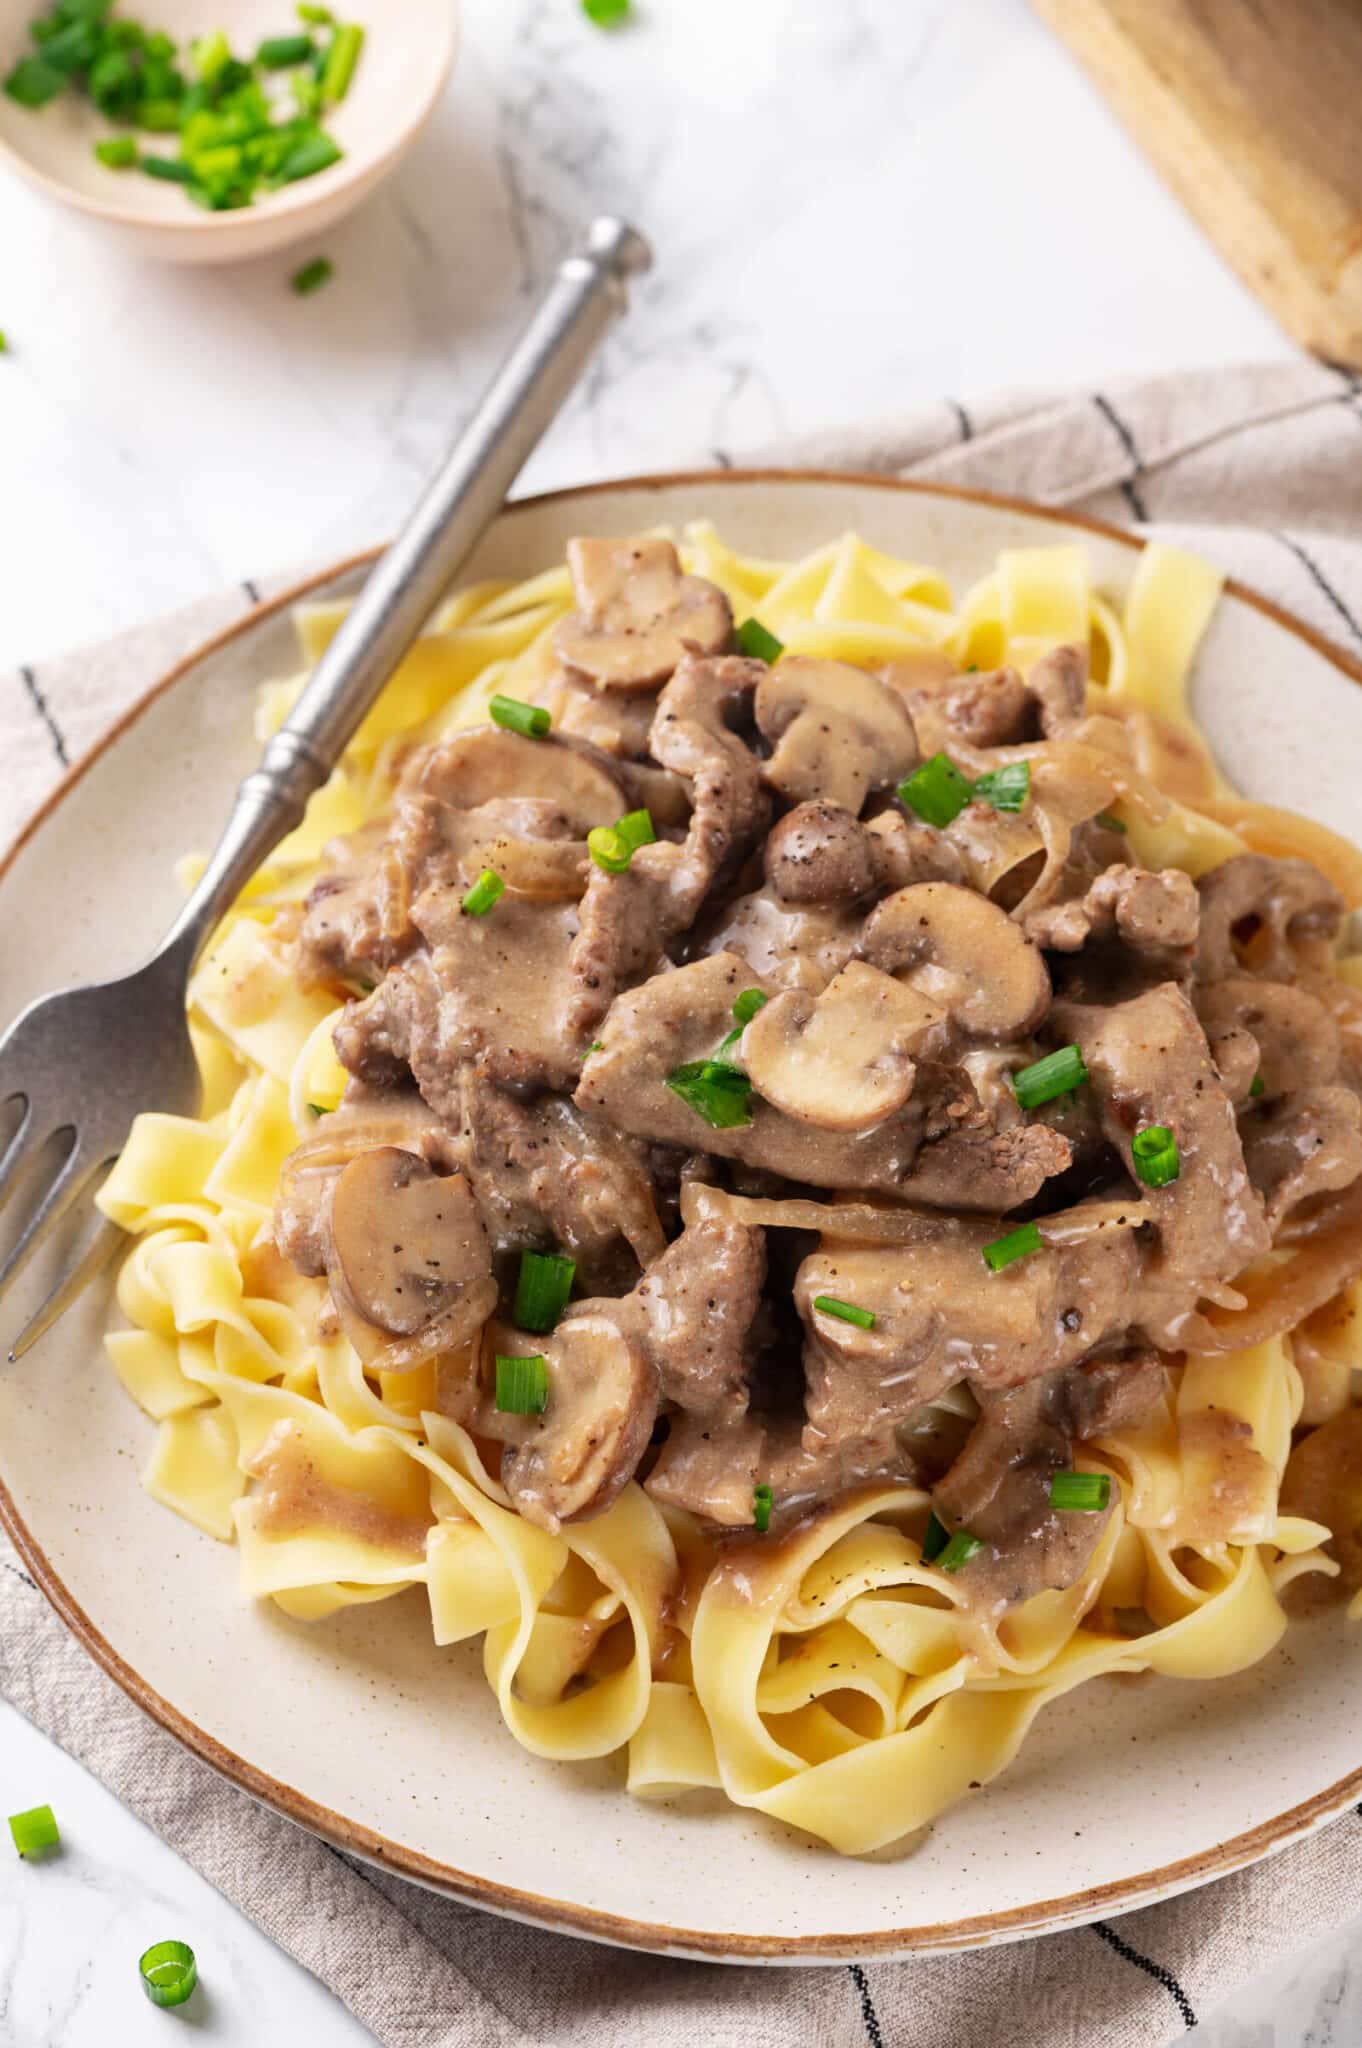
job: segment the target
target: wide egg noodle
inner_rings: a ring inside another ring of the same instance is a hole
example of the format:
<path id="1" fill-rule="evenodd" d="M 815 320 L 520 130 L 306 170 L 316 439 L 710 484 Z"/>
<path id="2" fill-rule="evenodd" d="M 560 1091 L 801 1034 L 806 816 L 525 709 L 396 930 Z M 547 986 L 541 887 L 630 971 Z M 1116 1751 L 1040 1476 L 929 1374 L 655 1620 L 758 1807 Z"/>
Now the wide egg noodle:
<path id="1" fill-rule="evenodd" d="M 1271 1649 L 1286 1622 L 1278 1595 L 1293 1576 L 1334 1572 L 1324 1523 L 1277 1510 L 1304 1382 L 1294 1354 L 1308 1343 L 1311 1381 L 1341 1413 L 1362 1360 L 1362 1291 L 1319 1297 L 1330 1247 L 1289 1248 L 1249 1292 L 1240 1348 L 1168 1368 L 1165 1393 L 1140 1423 L 1081 1448 L 1080 1465 L 1112 1475 L 1117 1504 L 1081 1582 L 994 1614 L 973 1611 L 967 1583 L 922 1562 L 929 1497 L 912 1489 L 869 1491 L 808 1518 L 781 1542 L 739 1538 L 717 1560 L 697 1524 L 630 1485 L 606 1514 L 551 1535 L 518 1517 L 475 1440 L 439 1411 L 436 1362 L 402 1373 L 369 1371 L 329 1314 L 325 1283 L 300 1276 L 273 1250 L 269 1219 L 283 1158 L 339 1100 L 346 1078 L 331 1049 L 335 999 L 299 989 L 271 925 L 313 885 L 326 843 L 385 809 L 409 748 L 483 721 L 491 691 L 534 697 L 553 673 L 552 629 L 572 601 L 561 564 L 519 584 L 484 581 L 451 596 L 376 704 L 334 774 L 220 927 L 191 987 L 191 1033 L 205 1087 L 202 1117 L 141 1116 L 99 1202 L 135 1240 L 120 1271 L 110 1363 L 158 1431 L 143 1481 L 158 1500 L 240 1552 L 244 1588 L 306 1623 L 420 1586 L 437 1644 L 481 1640 L 484 1674 L 511 1733 L 535 1754 L 568 1760 L 628 1749 L 629 1790 L 646 1797 L 713 1789 L 856 1854 L 899 1840 L 1005 1769 L 1044 1704 L 1096 1675 L 1147 1670 L 1198 1680 L 1241 1669 Z M 1199 873 L 1246 846 L 1303 854 L 1362 889 L 1360 858 L 1317 828 L 1239 800 L 1216 774 L 1187 710 L 1186 677 L 1220 590 L 1217 572 L 1172 548 L 1145 549 L 1122 608 L 1093 589 L 1086 550 L 1073 544 L 1011 550 L 957 604 L 943 577 L 848 534 L 794 563 L 744 555 L 699 521 L 681 537 L 684 566 L 723 588 L 739 621 L 753 615 L 793 652 L 869 664 L 902 658 L 1029 669 L 1055 646 L 1086 639 L 1092 660 L 1087 723 L 1047 792 L 1048 742 L 1013 751 L 1033 761 L 1042 824 L 1007 817 L 965 855 L 985 888 L 1041 852 L 1053 863 L 1082 819 L 1115 805 L 1128 829 L 1131 858 Z M 349 610 L 342 602 L 302 608 L 302 659 L 313 665 Z M 1299 1333 L 1254 1333 L 1267 1293 L 1312 1304 Z M 261 692 L 258 729 L 275 731 L 306 678 L 292 677 Z M 1343 979 L 1362 988 L 1361 960 L 1342 963 Z M 1214 1312 L 1217 1330 L 1233 1333 L 1235 1311 Z M 1087 779 L 1066 810 L 1058 789 Z"/>

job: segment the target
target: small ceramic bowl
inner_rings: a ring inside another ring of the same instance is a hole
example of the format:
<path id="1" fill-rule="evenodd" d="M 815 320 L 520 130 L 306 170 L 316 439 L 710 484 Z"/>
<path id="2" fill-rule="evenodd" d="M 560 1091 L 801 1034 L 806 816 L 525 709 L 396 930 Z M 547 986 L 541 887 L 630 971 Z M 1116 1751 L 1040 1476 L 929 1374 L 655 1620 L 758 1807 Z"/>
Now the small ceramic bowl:
<path id="1" fill-rule="evenodd" d="M 113 171 L 95 160 L 96 140 L 130 131 L 116 127 L 72 90 L 34 111 L 0 94 L 0 165 L 17 172 L 39 191 L 98 222 L 136 255 L 178 263 L 224 263 L 260 256 L 316 236 L 355 208 L 397 165 L 431 115 L 452 67 L 457 42 L 458 0 L 401 0 L 400 7 L 343 0 L 336 13 L 367 28 L 364 51 L 345 100 L 327 114 L 325 125 L 345 153 L 341 161 L 322 173 L 258 198 L 249 208 L 212 214 L 198 209 L 179 188 L 133 170 Z M 127 12 L 150 28 L 164 27 L 182 47 L 195 37 L 223 28 L 237 54 L 252 53 L 262 39 L 292 32 L 299 25 L 291 0 L 137 0 Z M 51 0 L 0 0 L 0 77 L 31 47 L 28 23 L 47 10 Z M 148 147 L 175 154 L 175 137 L 142 137 Z"/>

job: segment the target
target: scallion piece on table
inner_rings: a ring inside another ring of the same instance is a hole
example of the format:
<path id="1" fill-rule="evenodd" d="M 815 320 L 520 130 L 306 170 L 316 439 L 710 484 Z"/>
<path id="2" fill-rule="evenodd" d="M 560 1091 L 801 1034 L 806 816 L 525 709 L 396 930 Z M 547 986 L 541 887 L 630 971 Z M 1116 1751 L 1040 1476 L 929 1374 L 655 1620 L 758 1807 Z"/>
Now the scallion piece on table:
<path id="1" fill-rule="evenodd" d="M 527 1415 L 543 1413 L 547 1405 L 548 1382 L 546 1361 L 542 1354 L 526 1356 L 508 1356 L 495 1353 L 495 1406 L 502 1413 Z"/>
<path id="2" fill-rule="evenodd" d="M 1080 1047 L 1070 1044 L 1015 1072 L 1011 1078 L 1016 1099 L 1023 1109 L 1030 1110 L 1085 1084 L 1089 1078 Z"/>
<path id="3" fill-rule="evenodd" d="M 626 841 L 632 851 L 642 846 L 655 843 L 657 835 L 650 811 L 644 807 L 623 815 L 616 823 L 614 829 L 618 835 Z"/>
<path id="4" fill-rule="evenodd" d="M 1109 1506 L 1111 1495 L 1111 1479 L 1109 1474 L 1067 1471 L 1054 1474 L 1050 1485 L 1049 1502 L 1053 1509 L 1063 1512 L 1101 1512 Z"/>
<path id="5" fill-rule="evenodd" d="M 588 831 L 587 842 L 589 854 L 595 864 L 609 874 L 616 875 L 627 872 L 631 861 L 634 846 L 614 827 L 597 826 Z"/>
<path id="6" fill-rule="evenodd" d="M 1266 1085 L 1262 1073 L 1257 1073 L 1250 1084 L 1249 1093 L 1250 1098 L 1257 1099 L 1263 1096 L 1266 1091 Z"/>
<path id="7" fill-rule="evenodd" d="M 984 1548 L 982 1541 L 961 1527 L 955 1531 L 936 1560 L 939 1570 L 953 1573 L 966 1564 Z"/>
<path id="8" fill-rule="evenodd" d="M 326 57 L 320 80 L 323 99 L 332 104 L 342 101 L 348 92 L 363 46 L 366 31 L 361 27 L 351 24 L 336 29 Z"/>
<path id="9" fill-rule="evenodd" d="M 550 713 L 545 707 L 533 705 L 496 693 L 490 700 L 489 709 L 492 720 L 497 725 L 529 738 L 542 739 L 548 735 L 552 722 Z"/>
<path id="10" fill-rule="evenodd" d="M 1031 769 L 1029 761 L 1022 761 L 1007 764 L 980 777 L 973 785 L 973 798 L 985 802 L 995 809 L 1003 812 L 1018 813 L 1023 810 L 1029 796 Z"/>
<path id="11" fill-rule="evenodd" d="M 113 137 L 94 143 L 93 153 L 97 161 L 108 168 L 121 169 L 134 167 L 138 159 L 138 149 L 135 140 L 130 137 Z"/>
<path id="12" fill-rule="evenodd" d="M 762 660 L 769 665 L 775 663 L 784 652 L 784 645 L 754 617 L 750 617 L 736 628 L 735 640 L 739 653 L 750 658 Z"/>
<path id="13" fill-rule="evenodd" d="M 933 1508 L 930 1514 L 922 1542 L 921 1554 L 923 1563 L 931 1563 L 937 1560 L 946 1547 L 949 1540 L 949 1533 Z"/>
<path id="14" fill-rule="evenodd" d="M 493 908 L 504 892 L 505 884 L 501 876 L 491 869 L 483 871 L 463 897 L 461 906 L 463 913 L 469 916 L 484 916 Z"/>
<path id="15" fill-rule="evenodd" d="M 162 181 L 188 185 L 195 182 L 195 174 L 191 165 L 181 159 L 150 155 L 140 157 L 139 167 L 146 175 Z"/>
<path id="16" fill-rule="evenodd" d="M 1106 810 L 1094 814 L 1093 823 L 1104 829 L 1124 835 L 1128 833 L 1128 827 L 1122 820 Z"/>
<path id="17" fill-rule="evenodd" d="M 666 1085 L 714 1129 L 744 1128 L 752 1121 L 750 1105 L 751 1080 L 738 1066 L 716 1059 L 688 1062 L 671 1071 L 666 1078 Z"/>
<path id="18" fill-rule="evenodd" d="M 1157 1189 L 1176 1181 L 1180 1173 L 1180 1157 L 1176 1137 L 1167 1126 L 1153 1125 L 1139 1130 L 1131 1140 L 1132 1157 L 1137 1176 L 1145 1186 Z"/>
<path id="19" fill-rule="evenodd" d="M 307 63 L 314 53 L 314 43 L 307 33 L 297 32 L 291 34 L 263 39 L 257 47 L 255 62 L 266 69 L 280 69 Z"/>
<path id="20" fill-rule="evenodd" d="M 538 1333 L 552 1332 L 561 1318 L 569 1300 L 576 1270 L 575 1260 L 556 1254 L 542 1254 L 526 1251 L 521 1256 L 513 1309 L 513 1320 L 517 1327 Z"/>
<path id="21" fill-rule="evenodd" d="M 940 829 L 952 823 L 971 801 L 971 785 L 943 750 L 930 758 L 897 788 L 899 798 L 929 824 Z"/>
<path id="22" fill-rule="evenodd" d="M 310 295 L 328 283 L 334 274 L 334 267 L 329 258 L 317 257 L 302 267 L 291 277 L 291 287 L 295 294 L 302 296 Z"/>
<path id="23" fill-rule="evenodd" d="M 876 1322 L 876 1313 L 828 1295 L 820 1295 L 814 1299 L 813 1305 L 816 1311 L 867 1330 L 872 1329 Z"/>
<path id="24" fill-rule="evenodd" d="M 164 2008 L 180 2006 L 189 1999 L 197 1983 L 197 1967 L 193 1950 L 185 1943 L 175 1940 L 166 1940 L 155 1944 L 144 1952 L 139 1960 L 139 1970 L 144 1991 L 154 2005 Z"/>
<path id="25" fill-rule="evenodd" d="M 341 160 L 343 153 L 331 137 L 321 130 L 300 142 L 284 160 L 276 175 L 278 182 L 284 184 L 295 182 L 315 175 Z"/>
<path id="26" fill-rule="evenodd" d="M 596 26 L 606 28 L 618 27 L 629 18 L 632 10 L 632 0 L 581 0 L 583 11 Z"/>
<path id="27" fill-rule="evenodd" d="M 769 1484 L 763 1483 L 756 1486 L 754 1490 L 754 1501 L 753 1526 L 758 1533 L 766 1533 L 769 1529 L 773 1503 L 773 1493 Z"/>
<path id="28" fill-rule="evenodd" d="M 1038 1226 L 1034 1221 L 1029 1221 L 983 1247 L 983 1256 L 991 1271 L 996 1274 L 1018 1260 L 1039 1251 L 1043 1246 Z"/>
<path id="29" fill-rule="evenodd" d="M 15 1847 L 20 1857 L 31 1858 L 59 1845 L 59 1831 L 50 1805 L 44 1805 L 9 1816 L 8 1824 Z"/>

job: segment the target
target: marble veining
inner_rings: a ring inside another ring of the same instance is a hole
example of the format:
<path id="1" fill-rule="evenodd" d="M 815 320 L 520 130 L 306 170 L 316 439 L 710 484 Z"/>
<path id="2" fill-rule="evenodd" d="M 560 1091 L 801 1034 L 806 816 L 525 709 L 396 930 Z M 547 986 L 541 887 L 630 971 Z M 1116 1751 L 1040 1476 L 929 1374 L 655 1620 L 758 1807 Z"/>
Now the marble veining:
<path id="1" fill-rule="evenodd" d="M 733 457 L 825 426 L 1002 385 L 1053 383 L 1286 353 L 1276 328 L 1200 237 L 1020 0 L 639 0 L 636 28 L 608 37 L 588 27 L 573 0 L 465 0 L 466 37 L 448 99 L 406 168 L 358 217 L 325 240 L 337 277 L 324 294 L 300 302 L 287 289 L 292 255 L 216 275 L 139 268 L 16 183 L 0 180 L 6 355 L 0 359 L 0 669 L 100 636 L 222 584 L 374 540 L 392 527 L 472 402 L 547 269 L 593 210 L 625 211 L 654 238 L 659 265 L 526 476 L 527 487 Z M 168 2039 L 168 2020 L 141 1997 L 135 1958 L 151 1940 L 178 1934 L 198 1950 L 204 1983 L 180 2019 L 217 2048 L 305 2038 L 316 2048 L 346 2048 L 369 2037 L 342 2008 L 46 1738 L 0 1707 L 2 1811 L 50 1800 L 63 1822 L 64 1853 L 32 1868 L 0 1849 L 0 2048 L 134 2048 Z M 1202 2024 L 1203 2048 L 1351 2048 L 1362 2036 L 1362 1974 L 1342 1937 L 1283 1966 Z"/>

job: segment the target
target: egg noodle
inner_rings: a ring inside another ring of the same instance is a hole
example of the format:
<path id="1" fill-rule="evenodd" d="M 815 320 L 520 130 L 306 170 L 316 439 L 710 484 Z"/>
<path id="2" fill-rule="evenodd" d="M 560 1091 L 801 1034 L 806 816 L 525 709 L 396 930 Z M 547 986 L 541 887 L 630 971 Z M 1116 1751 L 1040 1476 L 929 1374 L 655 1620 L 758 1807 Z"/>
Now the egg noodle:
<path id="1" fill-rule="evenodd" d="M 861 1492 L 801 1521 L 788 1536 L 707 1542 L 699 1524 L 630 1483 L 608 1512 L 550 1534 L 516 1515 L 471 1436 L 438 1410 L 437 1365 L 372 1373 L 326 1315 L 326 1281 L 300 1277 L 274 1249 L 270 1220 L 282 1163 L 347 1083 L 331 1046 L 334 999 L 299 987 L 275 920 L 316 882 L 324 844 L 385 810 L 406 751 L 484 721 L 492 692 L 533 699 L 552 676 L 551 629 L 573 601 L 565 566 L 518 584 L 480 582 L 450 599 L 365 719 L 339 768 L 224 921 L 192 981 L 190 1022 L 205 1089 L 200 1118 L 141 1115 L 99 1204 L 135 1238 L 116 1285 L 124 1326 L 106 1339 L 114 1371 L 157 1428 L 143 1483 L 157 1500 L 240 1552 L 243 1589 L 304 1622 L 421 1586 L 437 1644 L 481 1637 L 484 1672 L 513 1736 L 537 1755 L 576 1760 L 627 1748 L 629 1790 L 651 1796 L 708 1786 L 854 1854 L 896 1841 L 1005 1768 L 1045 1703 L 1098 1674 L 1145 1671 L 1210 1680 L 1264 1657 L 1285 1629 L 1282 1589 L 1301 1573 L 1337 1574 L 1325 1523 L 1282 1511 L 1278 1497 L 1303 1403 L 1301 1332 L 1254 1341 L 1254 1301 L 1291 1292 L 1298 1264 L 1331 1256 L 1317 1241 L 1274 1253 L 1245 1283 L 1244 1348 L 1169 1365 L 1165 1396 L 1137 1426 L 1080 1447 L 1081 1468 L 1111 1474 L 1120 1501 L 1080 1582 L 990 1615 L 971 1610 L 958 1580 L 922 1562 L 930 1495 L 904 1486 Z M 1091 648 L 1090 710 L 1118 711 L 1135 733 L 1137 766 L 1171 801 L 1124 810 L 1133 859 L 1198 874 L 1244 848 L 1305 854 L 1356 904 L 1362 900 L 1362 855 L 1322 827 L 1240 799 L 1219 777 L 1186 709 L 1185 678 L 1222 586 L 1205 562 L 1158 544 L 1144 548 L 1123 608 L 1092 588 L 1086 549 L 1070 544 L 1008 551 L 956 607 L 943 576 L 848 536 L 790 564 L 741 556 L 704 523 L 682 536 L 683 566 L 719 584 L 740 620 L 752 614 L 792 652 L 872 665 L 943 650 L 961 668 L 1010 662 L 1025 673 L 1052 647 L 1077 640 Z M 1352 1372 L 1362 1364 L 1362 1285 L 1354 1281 L 1309 1319 L 1311 1423 L 1349 1427 Z M 306 662 L 315 662 L 346 611 L 343 604 L 311 604 L 297 614 Z M 1241 1421 L 1232 1487 L 1199 1420 L 1213 1410 Z M 274 1514 L 267 1484 L 284 1464 L 306 1476 L 301 1517 Z M 260 733 L 276 729 L 302 684 L 299 677 L 261 692 Z M 1362 991 L 1362 955 L 1337 963 L 1351 1001 Z M 1043 843 L 1021 818 L 1017 861 Z"/>

